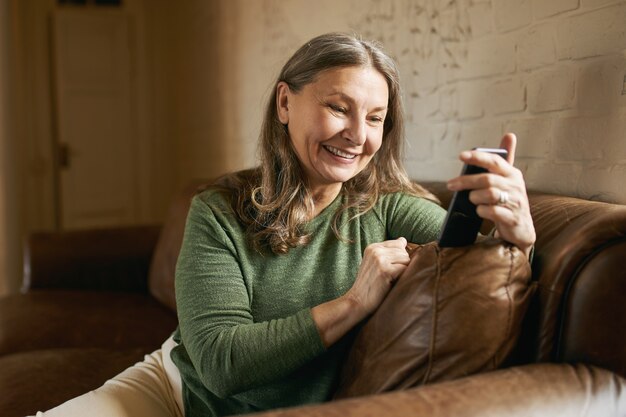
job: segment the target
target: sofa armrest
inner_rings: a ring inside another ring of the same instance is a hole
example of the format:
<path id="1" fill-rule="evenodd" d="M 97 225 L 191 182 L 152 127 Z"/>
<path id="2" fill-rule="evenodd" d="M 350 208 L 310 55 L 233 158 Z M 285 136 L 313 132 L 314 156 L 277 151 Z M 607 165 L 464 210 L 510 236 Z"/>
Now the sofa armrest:
<path id="1" fill-rule="evenodd" d="M 626 377 L 626 334 L 623 330 L 626 326 L 626 305 L 623 301 L 623 295 L 626 291 L 626 274 L 623 265 L 626 254 L 626 206 L 544 194 L 530 194 L 531 210 L 537 232 L 537 239 L 533 264 L 533 274 L 538 283 L 537 304 L 529 310 L 527 318 L 535 327 L 524 340 L 530 341 L 535 336 L 536 354 L 530 361 L 582 362 L 606 368 Z"/>
<path id="2" fill-rule="evenodd" d="M 258 417 L 377 416 L 394 417 L 419 416 L 442 417 L 502 417 L 541 417 L 545 416 L 578 417 L 592 416 L 615 417 L 626 415 L 626 381 L 610 371 L 584 365 L 546 364 L 535 364 L 482 374 L 448 382 L 424 386 L 408 390 L 332 402 L 319 405 L 284 409 L 254 415 Z"/>
<path id="3" fill-rule="evenodd" d="M 141 292 L 147 292 L 147 279 L 151 257 L 159 235 L 160 225 L 122 227 L 109 229 L 95 229 L 60 232 L 40 232 L 29 235 L 24 241 L 24 271 L 23 292 L 35 289 L 83 289 Z"/>

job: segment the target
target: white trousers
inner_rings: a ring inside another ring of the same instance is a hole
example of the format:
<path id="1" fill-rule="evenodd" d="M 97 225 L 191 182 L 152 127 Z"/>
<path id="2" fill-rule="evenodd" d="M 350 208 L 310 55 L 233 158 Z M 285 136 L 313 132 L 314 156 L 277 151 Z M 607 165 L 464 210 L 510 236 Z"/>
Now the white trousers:
<path id="1" fill-rule="evenodd" d="M 35 417 L 82 417 L 86 416 L 103 417 L 183 417 L 182 385 L 179 371 L 170 358 L 170 352 L 176 344 L 171 337 L 162 344 L 162 348 L 145 357 L 143 362 L 138 363 L 106 382 L 100 388 L 70 400 L 46 412 L 38 412 Z"/>

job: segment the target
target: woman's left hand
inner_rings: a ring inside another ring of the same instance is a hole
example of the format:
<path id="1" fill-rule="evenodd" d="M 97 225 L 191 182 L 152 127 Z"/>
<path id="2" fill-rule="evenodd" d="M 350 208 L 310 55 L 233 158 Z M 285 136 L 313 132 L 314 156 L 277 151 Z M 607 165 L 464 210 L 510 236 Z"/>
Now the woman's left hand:
<path id="1" fill-rule="evenodd" d="M 529 206 L 525 183 L 521 171 L 513 166 L 516 146 L 516 135 L 508 133 L 502 138 L 500 147 L 508 151 L 507 161 L 498 155 L 476 151 L 465 151 L 460 154 L 460 159 L 465 163 L 482 167 L 488 170 L 488 173 L 462 176 L 451 179 L 448 183 L 448 188 L 453 191 L 467 189 L 472 190 L 469 194 L 469 198 L 477 207 L 477 214 L 481 217 L 492 221 L 496 228 L 496 236 L 516 245 L 528 255 L 535 241 L 536 236 Z"/>

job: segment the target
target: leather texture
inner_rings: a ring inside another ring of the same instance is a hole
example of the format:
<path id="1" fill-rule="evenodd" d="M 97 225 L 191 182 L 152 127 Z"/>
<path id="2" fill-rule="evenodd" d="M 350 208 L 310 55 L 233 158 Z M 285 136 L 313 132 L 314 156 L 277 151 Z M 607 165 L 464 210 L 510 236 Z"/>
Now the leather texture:
<path id="1" fill-rule="evenodd" d="M 0 357 L 0 414 L 4 417 L 22 417 L 52 408 L 67 400 L 97 388 L 105 381 L 121 372 L 131 364 L 141 360 L 145 352 L 140 349 L 117 350 L 90 348 L 82 349 L 57 349 L 13 354 Z"/>
<path id="2" fill-rule="evenodd" d="M 533 287 L 529 283 L 531 272 L 527 257 L 517 247 L 489 237 L 473 245 L 457 248 L 440 248 L 435 242 L 417 246 L 412 250 L 410 263 L 381 305 L 360 330 L 344 366 L 336 398 L 359 396 L 407 388 L 428 383 L 453 379 L 479 372 L 497 369 L 508 356 L 514 347 Z"/>
<path id="3" fill-rule="evenodd" d="M 568 290 L 569 296 L 563 306 L 563 318 L 559 326 L 555 351 L 555 356 L 559 361 L 591 363 L 604 368 L 612 369 L 622 375 L 626 375 L 626 311 L 625 307 L 626 289 L 626 280 L 623 275 L 626 268 L 626 241 L 620 240 L 603 248 L 592 256 L 577 273 L 576 279 L 572 281 Z"/>
<path id="4" fill-rule="evenodd" d="M 491 372 L 442 383 L 389 393 L 336 401 L 320 405 L 287 409 L 255 414 L 254 417 L 381 417 L 398 417 L 417 416 L 440 417 L 542 417 L 552 416 L 565 417 L 626 417 L 626 381 L 608 371 L 584 365 L 548 364 L 536 364 Z"/>
<path id="5" fill-rule="evenodd" d="M 177 319 L 170 311 L 148 295 L 129 293 L 86 291 L 55 290 L 53 295 L 48 291 L 32 291 L 26 294 L 16 294 L 3 298 L 0 304 L 0 355 L 35 350 L 79 347 L 121 349 L 143 347 L 146 352 L 151 351 L 162 344 L 177 326 Z"/>
<path id="6" fill-rule="evenodd" d="M 81 289 L 143 292 L 147 292 L 146 277 L 148 273 L 148 266 L 154 250 L 160 230 L 160 226 L 148 225 L 107 229 L 70 231 L 64 232 L 40 232 L 29 235 L 24 246 L 24 269 L 23 292 L 34 289 Z"/>
<path id="7" fill-rule="evenodd" d="M 150 293 L 158 300 L 173 311 L 176 311 L 176 305 L 174 285 L 176 263 L 182 244 L 186 220 L 192 198 L 200 188 L 211 182 L 207 180 L 196 180 L 189 183 L 173 201 L 169 209 L 168 216 L 159 237 L 150 266 L 150 271 L 148 281 Z"/>
<path id="8" fill-rule="evenodd" d="M 626 320 L 626 304 L 623 300 L 626 293 L 626 269 L 624 265 L 626 238 L 626 206 L 544 194 L 530 194 L 531 211 L 537 232 L 535 258 L 533 264 L 533 274 L 538 283 L 538 296 L 530 309 L 524 338 L 528 346 L 523 362 L 538 361 L 584 360 L 588 363 L 612 369 L 626 376 Z"/>

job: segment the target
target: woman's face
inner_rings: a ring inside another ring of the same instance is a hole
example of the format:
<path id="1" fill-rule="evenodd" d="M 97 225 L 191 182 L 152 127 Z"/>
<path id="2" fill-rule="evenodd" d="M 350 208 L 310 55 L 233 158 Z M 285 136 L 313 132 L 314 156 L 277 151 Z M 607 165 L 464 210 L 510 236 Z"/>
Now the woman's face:
<path id="1" fill-rule="evenodd" d="M 277 101 L 279 118 L 282 123 L 288 125 L 288 132 L 296 153 L 312 188 L 313 193 L 326 192 L 338 192 L 342 183 L 354 177 L 363 170 L 381 146 L 383 134 L 383 127 L 388 105 L 388 89 L 386 80 L 378 71 L 370 67 L 353 66 L 333 69 L 321 72 L 313 83 L 305 85 L 299 93 L 292 92 L 284 81 L 278 84 Z"/>

